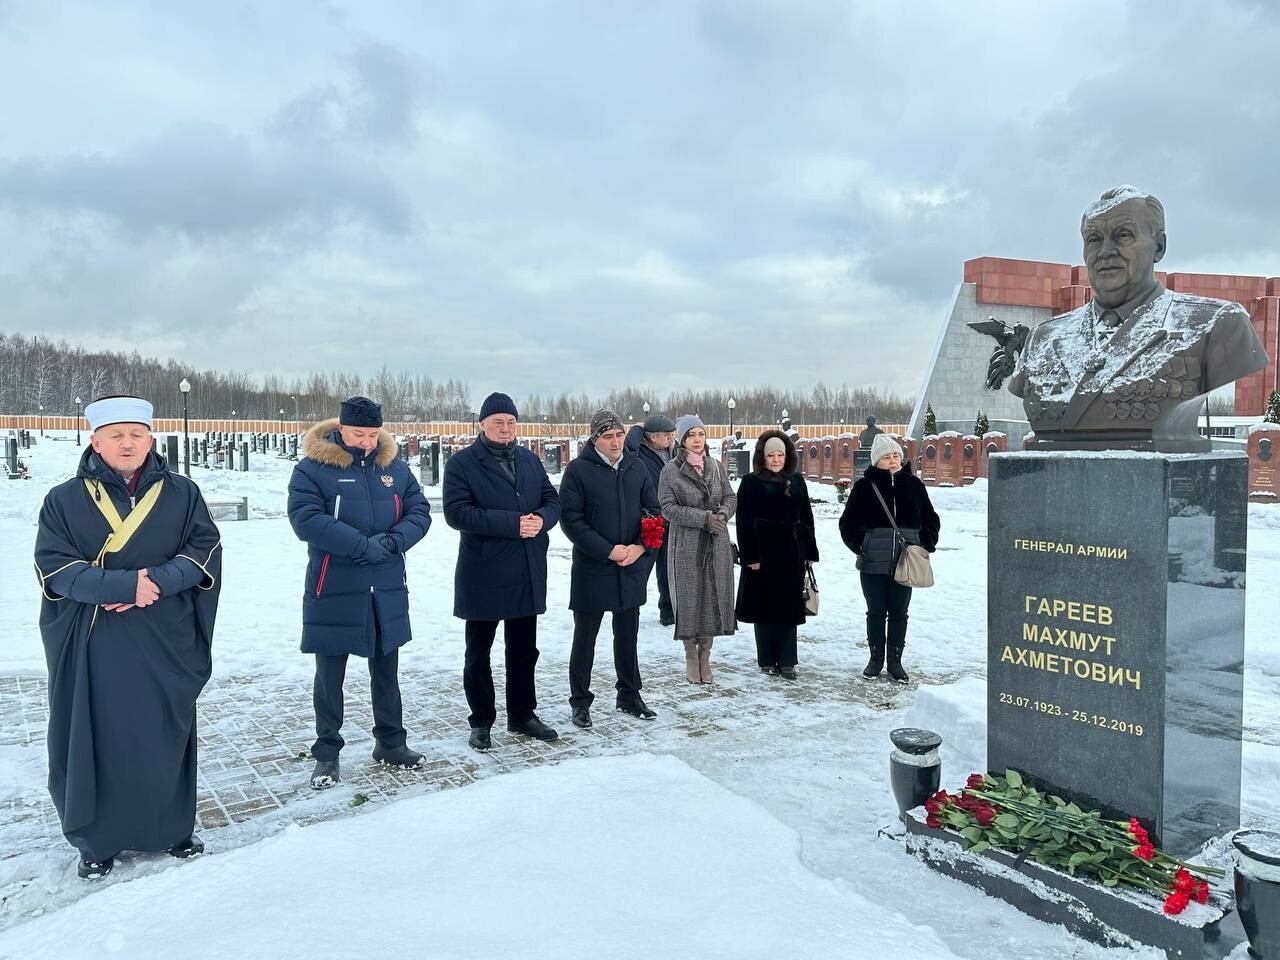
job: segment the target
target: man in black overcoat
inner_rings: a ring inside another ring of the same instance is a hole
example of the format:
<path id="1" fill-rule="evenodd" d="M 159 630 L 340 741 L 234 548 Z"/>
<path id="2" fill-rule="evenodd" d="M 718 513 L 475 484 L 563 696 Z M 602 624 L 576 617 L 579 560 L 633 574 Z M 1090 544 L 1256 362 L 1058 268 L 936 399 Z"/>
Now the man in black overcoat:
<path id="1" fill-rule="evenodd" d="M 497 716 L 490 656 L 499 621 L 504 621 L 507 730 L 545 741 L 556 740 L 557 732 L 537 718 L 534 669 L 540 653 L 537 647 L 537 617 L 546 611 L 548 531 L 560 520 L 559 497 L 538 455 L 517 443 L 518 410 L 509 396 L 495 392 L 486 398 L 480 409 L 480 433 L 475 442 L 449 458 L 443 477 L 443 506 L 446 522 L 461 532 L 455 574 L 454 616 L 465 621 L 464 691 L 471 710 L 469 744 L 480 752 L 491 749 L 491 728 Z"/>
<path id="2" fill-rule="evenodd" d="M 605 612 L 612 612 L 618 710 L 648 721 L 657 715 L 643 702 L 637 652 L 639 609 L 646 601 L 647 580 L 655 552 L 642 546 L 641 519 L 659 514 L 656 488 L 636 456 L 624 456 L 625 427 L 613 411 L 600 410 L 591 419 L 591 439 L 567 467 L 560 487 L 561 527 L 573 544 L 570 603 L 574 618 L 574 636 L 569 666 L 572 722 L 581 729 L 592 726 L 589 708 L 594 699 L 590 686 L 596 639 Z"/>
<path id="3" fill-rule="evenodd" d="M 135 397 L 108 397 L 90 403 L 84 410 L 93 434 L 74 478 L 50 490 L 40 514 L 34 560 L 42 591 L 40 626 L 49 671 L 48 785 L 66 837 L 80 852 L 78 876 L 88 879 L 106 876 L 121 850 L 166 851 L 180 859 L 203 852 L 203 843 L 194 834 L 197 756 L 195 703 L 211 672 L 210 648 L 220 587 L 221 539 L 196 484 L 172 471 L 153 448 L 151 403 Z"/>

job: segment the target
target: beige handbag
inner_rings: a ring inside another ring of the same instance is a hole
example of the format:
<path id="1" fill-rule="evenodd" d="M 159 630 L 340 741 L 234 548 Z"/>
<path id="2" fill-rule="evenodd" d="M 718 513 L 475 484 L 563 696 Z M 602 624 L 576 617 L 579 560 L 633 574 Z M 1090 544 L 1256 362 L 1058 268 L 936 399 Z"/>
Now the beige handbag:
<path id="1" fill-rule="evenodd" d="M 806 616 L 816 616 L 819 611 L 819 592 L 812 566 L 807 562 L 802 595 Z"/>
<path id="2" fill-rule="evenodd" d="M 901 549 L 899 559 L 895 567 L 894 576 L 895 582 L 908 587 L 919 588 L 934 586 L 934 577 L 928 552 L 920 545 L 907 543 L 900 533 L 895 520 L 879 490 L 872 484 L 872 488 L 880 502 L 894 530 L 897 541 Z"/>

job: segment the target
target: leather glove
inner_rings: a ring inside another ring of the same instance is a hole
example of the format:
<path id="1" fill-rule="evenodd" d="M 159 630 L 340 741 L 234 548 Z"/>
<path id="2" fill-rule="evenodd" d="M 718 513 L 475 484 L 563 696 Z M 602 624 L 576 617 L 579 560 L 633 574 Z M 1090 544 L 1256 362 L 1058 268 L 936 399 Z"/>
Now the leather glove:
<path id="1" fill-rule="evenodd" d="M 382 543 L 376 538 L 369 538 L 364 541 L 363 549 L 353 558 L 358 565 L 379 564 L 390 560 L 392 555 Z"/>
<path id="2" fill-rule="evenodd" d="M 706 528 L 715 536 L 724 536 L 727 532 L 727 522 L 725 518 L 718 513 L 708 513 L 706 524 Z"/>

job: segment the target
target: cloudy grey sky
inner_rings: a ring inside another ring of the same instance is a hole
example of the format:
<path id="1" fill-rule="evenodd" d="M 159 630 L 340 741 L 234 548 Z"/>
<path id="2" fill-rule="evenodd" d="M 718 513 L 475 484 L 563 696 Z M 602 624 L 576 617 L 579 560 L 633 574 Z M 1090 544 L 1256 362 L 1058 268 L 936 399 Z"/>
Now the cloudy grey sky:
<path id="1" fill-rule="evenodd" d="M 964 259 L 982 254 L 1079 262 L 1078 213 L 1107 186 L 1130 181 L 1158 194 L 1169 212 L 1168 269 L 1280 274 L 1280 198 L 1273 159 L 1280 153 L 1279 23 L 1268 0 L 915 0 L 722 0 L 508 0 L 504 2 L 85 2 L 0 0 L 0 328 L 262 373 L 346 368 L 369 374 L 383 362 L 487 390 L 596 393 L 632 381 L 668 388 L 720 384 L 874 384 L 913 394 Z"/>

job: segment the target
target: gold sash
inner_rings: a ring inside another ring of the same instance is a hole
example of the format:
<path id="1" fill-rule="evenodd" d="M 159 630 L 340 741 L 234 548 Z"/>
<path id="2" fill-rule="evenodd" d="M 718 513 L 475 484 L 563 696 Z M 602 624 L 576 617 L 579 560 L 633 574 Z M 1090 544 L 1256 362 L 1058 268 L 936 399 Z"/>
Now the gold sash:
<path id="1" fill-rule="evenodd" d="M 154 483 L 123 521 L 109 496 L 100 496 L 100 486 L 97 490 L 91 480 L 85 478 L 84 483 L 91 499 L 107 521 L 112 530 L 91 566 L 101 567 L 106 554 L 121 551 L 144 522 L 157 501 L 164 485 L 163 479 Z"/>

